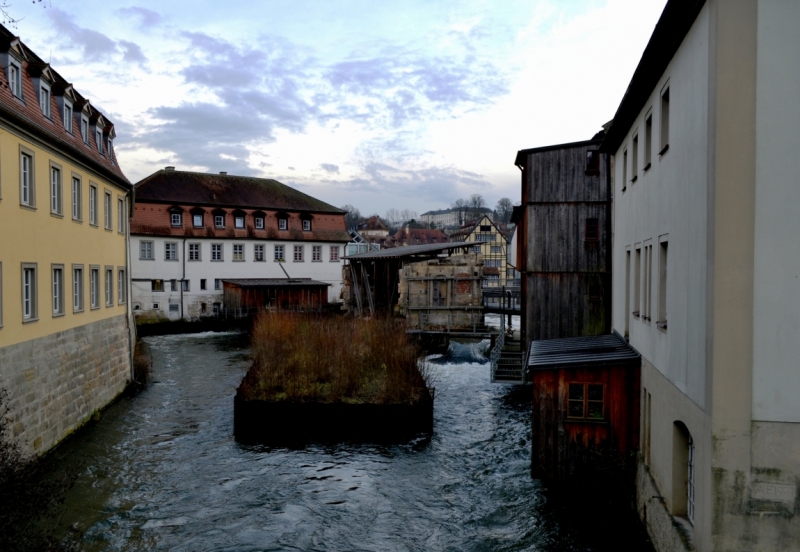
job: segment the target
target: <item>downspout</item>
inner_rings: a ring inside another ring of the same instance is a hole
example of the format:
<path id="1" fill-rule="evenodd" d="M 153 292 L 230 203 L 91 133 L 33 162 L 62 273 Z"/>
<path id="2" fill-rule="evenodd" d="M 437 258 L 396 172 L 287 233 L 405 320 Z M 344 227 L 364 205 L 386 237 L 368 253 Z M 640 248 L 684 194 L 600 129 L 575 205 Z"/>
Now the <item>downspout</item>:
<path id="1" fill-rule="evenodd" d="M 128 343 L 129 343 L 130 377 L 131 382 L 135 381 L 134 355 L 135 349 L 135 324 L 132 325 L 133 312 L 132 311 L 132 298 L 131 294 L 132 288 L 131 263 L 129 242 L 130 240 L 130 219 L 133 215 L 134 195 L 134 190 L 132 187 L 126 196 L 128 200 L 128 219 L 125 223 L 125 246 L 126 276 L 124 284 L 126 287 L 126 320 Z"/>
<path id="2" fill-rule="evenodd" d="M 186 241 L 186 237 L 184 237 L 182 247 L 182 276 L 180 290 L 181 312 L 181 320 L 185 319 L 184 318 L 184 299 L 183 294 L 185 277 L 186 257 L 185 249 Z"/>

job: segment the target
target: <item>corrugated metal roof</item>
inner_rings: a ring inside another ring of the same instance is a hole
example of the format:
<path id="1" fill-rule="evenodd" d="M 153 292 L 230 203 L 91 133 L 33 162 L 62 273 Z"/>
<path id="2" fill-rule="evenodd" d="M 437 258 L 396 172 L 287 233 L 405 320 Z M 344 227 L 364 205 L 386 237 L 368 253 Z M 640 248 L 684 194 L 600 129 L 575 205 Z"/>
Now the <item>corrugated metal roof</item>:
<path id="1" fill-rule="evenodd" d="M 222 279 L 222 281 L 228 283 L 236 285 L 240 287 L 275 287 L 298 286 L 306 287 L 311 286 L 329 286 L 332 284 L 305 278 L 293 278 L 289 279 L 283 278 L 256 278 L 252 279 Z"/>
<path id="2" fill-rule="evenodd" d="M 349 256 L 343 258 L 358 260 L 395 258 L 409 257 L 417 255 L 468 247 L 476 245 L 472 243 L 459 242 L 455 243 L 434 244 L 416 245 L 396 247 Z"/>
<path id="3" fill-rule="evenodd" d="M 627 343 L 617 332 L 609 335 L 543 340 L 535 340 L 531 342 L 528 357 L 528 367 L 535 369 L 546 369 L 562 367 L 617 365 L 637 362 L 640 358 L 640 354 Z"/>

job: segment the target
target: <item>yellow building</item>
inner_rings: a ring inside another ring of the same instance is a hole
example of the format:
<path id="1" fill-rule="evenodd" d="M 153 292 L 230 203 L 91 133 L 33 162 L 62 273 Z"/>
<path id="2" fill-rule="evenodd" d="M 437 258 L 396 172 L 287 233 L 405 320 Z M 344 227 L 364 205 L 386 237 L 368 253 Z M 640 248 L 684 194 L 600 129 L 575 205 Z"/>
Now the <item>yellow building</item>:
<path id="1" fill-rule="evenodd" d="M 131 350 L 132 326 L 128 304 L 129 287 L 127 243 L 130 184 L 117 164 L 113 146 L 114 126 L 64 79 L 4 27 L 0 26 L 0 231 L 0 388 L 6 391 L 13 435 L 25 450 L 39 455 L 52 447 L 120 393 L 131 378 Z"/>
<path id="2" fill-rule="evenodd" d="M 483 216 L 477 223 L 469 225 L 451 234 L 450 239 L 455 242 L 474 242 L 471 252 L 480 253 L 484 263 L 482 287 L 495 287 L 510 286 L 514 284 L 514 268 L 507 261 L 508 241 L 503 233 L 488 216 Z"/>

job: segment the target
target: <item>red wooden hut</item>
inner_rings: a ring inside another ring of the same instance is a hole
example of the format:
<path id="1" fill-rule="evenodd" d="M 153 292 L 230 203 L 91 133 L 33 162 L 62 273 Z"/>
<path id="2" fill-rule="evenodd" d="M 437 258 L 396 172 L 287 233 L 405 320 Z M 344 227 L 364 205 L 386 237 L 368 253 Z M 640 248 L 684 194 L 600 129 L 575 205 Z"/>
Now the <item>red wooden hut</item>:
<path id="1" fill-rule="evenodd" d="M 230 312 L 238 313 L 255 312 L 261 309 L 296 310 L 316 310 L 322 308 L 327 303 L 328 293 L 327 288 L 332 284 L 313 280 L 309 278 L 257 278 L 253 279 L 223 279 L 223 297 L 224 307 Z"/>

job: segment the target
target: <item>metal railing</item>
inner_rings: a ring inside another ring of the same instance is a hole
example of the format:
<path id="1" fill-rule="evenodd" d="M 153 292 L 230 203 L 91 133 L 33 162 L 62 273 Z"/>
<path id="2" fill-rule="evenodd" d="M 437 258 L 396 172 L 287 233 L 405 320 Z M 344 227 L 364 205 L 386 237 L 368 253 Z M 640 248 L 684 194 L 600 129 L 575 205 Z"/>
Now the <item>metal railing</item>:
<path id="1" fill-rule="evenodd" d="M 504 286 L 496 288 L 483 289 L 482 302 L 483 307 L 516 312 L 521 311 L 521 305 L 522 301 L 520 288 L 516 286 Z"/>
<path id="2" fill-rule="evenodd" d="M 501 316 L 500 333 L 490 354 L 491 377 L 491 381 L 494 382 L 498 367 L 498 363 L 505 344 L 505 317 Z"/>
<path id="3" fill-rule="evenodd" d="M 469 331 L 470 327 L 466 327 L 462 324 L 453 324 L 452 312 L 444 314 L 440 312 L 419 312 L 420 327 L 420 331 L 426 331 L 426 321 L 429 331 L 442 331 L 441 328 L 448 333 L 455 331 L 462 333 Z M 481 312 L 471 312 L 469 315 L 471 329 L 471 333 L 480 334 L 487 333 L 483 323 Z M 446 319 L 445 324 L 431 324 L 430 319 L 435 316 L 438 319 L 445 315 Z M 463 318 L 465 313 L 458 313 L 459 318 Z"/>

